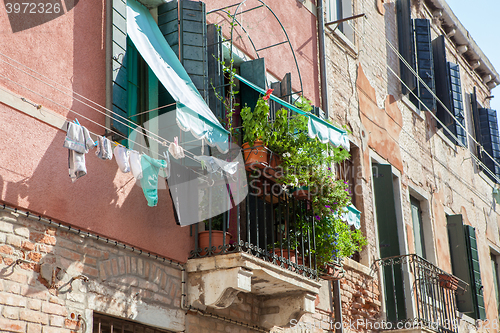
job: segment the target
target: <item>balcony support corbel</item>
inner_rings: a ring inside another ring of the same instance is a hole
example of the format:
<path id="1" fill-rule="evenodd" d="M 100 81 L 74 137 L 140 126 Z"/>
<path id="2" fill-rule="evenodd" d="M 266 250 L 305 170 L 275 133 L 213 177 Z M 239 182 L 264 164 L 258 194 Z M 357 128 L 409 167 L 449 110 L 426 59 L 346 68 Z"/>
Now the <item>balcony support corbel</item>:
<path id="1" fill-rule="evenodd" d="M 293 321 L 298 322 L 303 315 L 307 313 L 315 313 L 315 304 L 316 296 L 302 291 L 302 293 L 284 294 L 280 297 L 275 295 L 263 299 L 261 305 L 260 326 L 266 328 L 270 329 L 275 326 L 286 327 L 291 325 Z"/>
<path id="2" fill-rule="evenodd" d="M 189 304 L 198 308 L 206 309 L 207 306 L 219 309 L 227 308 L 232 304 L 239 292 L 251 292 L 251 282 L 252 272 L 239 267 L 207 271 L 200 273 L 192 273 L 189 275 L 188 288 L 188 300 Z"/>

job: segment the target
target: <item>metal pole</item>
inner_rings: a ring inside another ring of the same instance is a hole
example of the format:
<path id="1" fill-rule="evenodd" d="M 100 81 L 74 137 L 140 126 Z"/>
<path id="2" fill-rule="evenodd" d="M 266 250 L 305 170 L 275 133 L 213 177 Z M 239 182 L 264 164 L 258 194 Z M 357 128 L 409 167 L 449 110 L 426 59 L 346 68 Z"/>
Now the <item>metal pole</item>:
<path id="1" fill-rule="evenodd" d="M 333 301 L 334 305 L 335 325 L 335 332 L 338 333 L 343 333 L 343 329 L 342 308 L 340 288 L 340 280 L 334 280 L 332 284 L 333 284 Z"/>
<path id="2" fill-rule="evenodd" d="M 321 95 L 321 105 L 327 119 L 329 118 L 328 99 L 328 93 L 326 71 L 326 65 L 325 44 L 324 15 L 323 4 L 323 0 L 319 0 L 317 9 L 318 27 L 319 61 L 320 69 L 320 73 Z"/>

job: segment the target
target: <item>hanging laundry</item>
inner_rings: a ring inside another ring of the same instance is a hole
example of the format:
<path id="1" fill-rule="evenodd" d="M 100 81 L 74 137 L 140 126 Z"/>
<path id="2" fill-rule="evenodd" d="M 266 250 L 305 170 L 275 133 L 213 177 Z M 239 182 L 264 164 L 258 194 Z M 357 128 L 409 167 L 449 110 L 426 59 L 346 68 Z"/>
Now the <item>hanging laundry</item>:
<path id="1" fill-rule="evenodd" d="M 167 165 L 167 166 L 160 171 L 160 176 L 161 176 L 168 179 L 170 176 L 170 155 L 168 151 L 168 150 L 162 153 L 165 158 L 165 161 Z"/>
<path id="2" fill-rule="evenodd" d="M 135 150 L 131 150 L 129 156 L 130 168 L 133 175 L 136 180 L 139 180 L 143 178 L 142 168 L 141 163 L 141 154 Z"/>
<path id="3" fill-rule="evenodd" d="M 130 172 L 129 155 L 130 153 L 128 149 L 120 145 L 118 145 L 114 148 L 114 152 L 115 158 L 120 170 L 124 173 L 126 173 Z"/>
<path id="4" fill-rule="evenodd" d="M 142 175 L 143 176 L 140 183 L 149 206 L 152 207 L 156 206 L 158 201 L 158 177 L 160 169 L 167 167 L 167 162 L 164 160 L 158 160 L 150 157 L 143 153 L 141 157 Z"/>
<path id="5" fill-rule="evenodd" d="M 238 162 L 227 162 L 212 156 L 200 155 L 202 156 L 195 156 L 194 158 L 199 161 L 203 163 L 208 172 L 213 173 L 222 170 L 231 175 L 236 174 Z"/>
<path id="6" fill-rule="evenodd" d="M 183 148 L 178 144 L 178 137 L 175 137 L 174 140 L 175 141 L 171 143 L 169 147 L 169 151 L 175 159 L 177 159 L 184 158 L 185 156 Z"/>
<path id="7" fill-rule="evenodd" d="M 105 137 L 103 136 L 98 136 L 98 144 L 96 150 L 96 154 L 100 159 L 107 160 L 111 160 L 113 156 L 111 141 Z"/>
<path id="8" fill-rule="evenodd" d="M 79 178 L 87 174 L 85 155 L 89 149 L 93 147 L 94 143 L 90 136 L 89 131 L 81 125 L 68 122 L 67 134 L 63 146 L 68 149 L 68 159 L 69 175 L 73 183 Z"/>

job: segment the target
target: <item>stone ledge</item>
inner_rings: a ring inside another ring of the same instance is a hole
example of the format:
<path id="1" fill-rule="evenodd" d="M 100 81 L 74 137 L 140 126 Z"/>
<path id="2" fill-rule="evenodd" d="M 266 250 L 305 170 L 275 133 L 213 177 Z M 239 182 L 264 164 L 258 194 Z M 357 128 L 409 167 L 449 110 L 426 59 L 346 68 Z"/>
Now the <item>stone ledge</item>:
<path id="1" fill-rule="evenodd" d="M 197 308 L 204 309 L 208 308 L 224 309 L 232 305 L 240 292 L 251 293 L 259 298 L 261 316 L 259 320 L 259 326 L 267 328 L 271 328 L 275 326 L 287 326 L 293 318 L 298 320 L 306 313 L 314 313 L 316 296 L 319 292 L 321 285 L 318 281 L 313 280 L 246 253 L 233 253 L 211 257 L 191 259 L 186 263 L 186 270 L 188 274 L 187 288 L 188 304 Z"/>
<path id="2" fill-rule="evenodd" d="M 375 278 L 375 272 L 367 266 L 364 265 L 353 260 L 349 258 L 344 258 L 343 264 L 345 269 L 346 268 L 351 269 L 363 274 L 371 278 Z"/>

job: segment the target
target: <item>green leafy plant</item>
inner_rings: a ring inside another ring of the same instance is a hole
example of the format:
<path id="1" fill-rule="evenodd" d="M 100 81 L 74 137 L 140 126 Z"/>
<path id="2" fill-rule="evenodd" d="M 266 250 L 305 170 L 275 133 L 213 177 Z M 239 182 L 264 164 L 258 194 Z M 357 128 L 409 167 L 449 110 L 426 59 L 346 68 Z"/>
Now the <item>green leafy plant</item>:
<path id="1" fill-rule="evenodd" d="M 253 147 L 255 140 L 262 140 L 266 143 L 270 133 L 269 116 L 269 107 L 267 103 L 263 98 L 259 98 L 255 107 L 253 111 L 247 106 L 242 109 L 240 113 L 242 120 L 242 127 L 244 134 L 243 141 L 248 143 Z"/>

